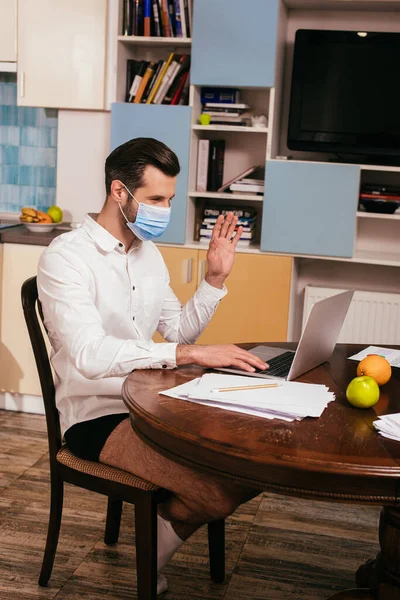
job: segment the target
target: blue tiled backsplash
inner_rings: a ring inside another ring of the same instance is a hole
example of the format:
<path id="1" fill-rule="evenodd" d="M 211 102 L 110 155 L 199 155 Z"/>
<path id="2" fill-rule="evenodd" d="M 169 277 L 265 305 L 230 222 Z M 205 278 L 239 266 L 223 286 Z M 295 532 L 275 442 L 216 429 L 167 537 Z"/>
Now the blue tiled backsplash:
<path id="1" fill-rule="evenodd" d="M 22 206 L 33 206 L 40 210 L 45 210 L 55 203 L 56 189 L 57 127 L 57 110 L 52 109 L 17 107 L 17 87 L 15 74 L 0 73 L 0 212 L 19 212 Z"/>

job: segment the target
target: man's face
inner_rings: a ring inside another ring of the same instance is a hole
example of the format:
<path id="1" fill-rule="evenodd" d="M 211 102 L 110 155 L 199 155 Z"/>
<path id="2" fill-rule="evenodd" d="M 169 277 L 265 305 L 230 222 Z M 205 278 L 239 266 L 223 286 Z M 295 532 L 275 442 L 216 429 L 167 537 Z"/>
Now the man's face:
<path id="1" fill-rule="evenodd" d="M 147 166 L 144 172 L 143 182 L 143 186 L 135 190 L 130 190 L 136 197 L 137 203 L 129 194 L 129 199 L 124 208 L 127 219 L 131 222 L 135 221 L 137 213 L 139 207 L 137 202 L 154 206 L 167 207 L 171 206 L 171 201 L 175 194 L 176 181 L 176 177 L 169 177 L 153 166 Z"/>

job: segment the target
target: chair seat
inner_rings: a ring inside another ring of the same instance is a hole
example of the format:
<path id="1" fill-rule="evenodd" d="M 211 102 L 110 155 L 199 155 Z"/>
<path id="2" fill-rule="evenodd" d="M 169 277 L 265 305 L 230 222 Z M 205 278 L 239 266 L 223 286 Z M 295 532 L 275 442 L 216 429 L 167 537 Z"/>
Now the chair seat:
<path id="1" fill-rule="evenodd" d="M 57 454 L 57 461 L 62 464 L 70 468 L 83 473 L 125 485 L 140 489 L 146 491 L 156 491 L 160 488 L 151 483 L 136 476 L 126 471 L 97 462 L 86 460 L 77 457 L 64 445 Z"/>

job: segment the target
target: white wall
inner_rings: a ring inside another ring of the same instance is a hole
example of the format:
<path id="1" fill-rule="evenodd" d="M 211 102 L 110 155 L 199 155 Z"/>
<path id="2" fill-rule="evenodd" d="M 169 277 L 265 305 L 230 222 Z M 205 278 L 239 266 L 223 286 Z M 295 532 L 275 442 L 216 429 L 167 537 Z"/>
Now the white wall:
<path id="1" fill-rule="evenodd" d="M 58 143 L 57 166 L 57 203 L 64 211 L 64 221 L 75 223 L 81 222 L 87 212 L 99 212 L 105 200 L 104 169 L 104 162 L 110 151 L 110 112 L 60 110 L 58 114 Z"/>

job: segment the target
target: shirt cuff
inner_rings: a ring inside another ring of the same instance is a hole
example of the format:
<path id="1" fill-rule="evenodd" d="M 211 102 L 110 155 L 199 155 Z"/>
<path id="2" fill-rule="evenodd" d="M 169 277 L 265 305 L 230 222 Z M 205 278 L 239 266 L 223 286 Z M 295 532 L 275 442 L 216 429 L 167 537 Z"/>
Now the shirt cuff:
<path id="1" fill-rule="evenodd" d="M 220 301 L 227 293 L 227 289 L 224 284 L 222 289 L 214 287 L 207 283 L 206 279 L 203 279 L 196 293 L 197 297 L 201 296 L 201 300 L 206 302 L 208 301 L 213 302 Z"/>
<path id="2" fill-rule="evenodd" d="M 177 367 L 176 360 L 176 353 L 177 343 L 156 343 L 152 352 L 152 360 L 151 369 L 173 369 Z"/>

